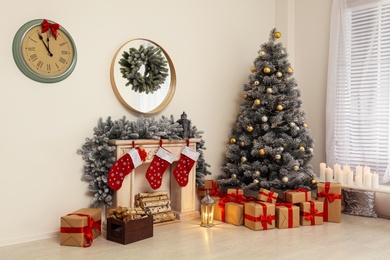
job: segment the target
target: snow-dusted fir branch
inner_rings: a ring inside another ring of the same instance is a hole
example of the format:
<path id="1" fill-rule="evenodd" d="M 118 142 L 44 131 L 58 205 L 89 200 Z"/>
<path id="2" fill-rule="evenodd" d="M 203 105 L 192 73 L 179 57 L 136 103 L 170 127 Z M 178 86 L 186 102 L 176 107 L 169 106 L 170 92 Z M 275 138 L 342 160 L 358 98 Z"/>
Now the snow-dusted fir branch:
<path id="1" fill-rule="evenodd" d="M 112 154 L 116 147 L 108 144 L 109 139 L 129 140 L 140 139 L 149 139 L 158 140 L 162 139 L 175 140 L 183 139 L 182 135 L 183 129 L 181 125 L 175 121 L 173 115 L 169 118 L 163 116 L 157 121 L 154 117 L 148 118 L 140 116 L 137 121 L 130 122 L 124 117 L 114 121 L 109 117 L 104 121 L 100 118 L 96 127 L 93 129 L 94 133 L 92 138 L 86 138 L 85 142 L 77 152 L 81 155 L 84 162 L 84 171 L 82 176 L 82 180 L 89 182 L 88 189 L 94 196 L 90 203 L 95 207 L 99 207 L 101 203 L 112 206 L 112 196 L 113 192 L 109 187 L 107 181 L 107 175 L 114 162 L 116 161 Z M 206 168 L 211 166 L 205 162 L 203 151 L 206 149 L 203 138 L 195 147 L 200 154 L 196 166 L 196 185 L 203 186 L 203 177 L 212 174 Z M 196 127 L 192 126 L 189 134 L 189 138 L 202 138 L 203 131 L 198 131 Z"/>

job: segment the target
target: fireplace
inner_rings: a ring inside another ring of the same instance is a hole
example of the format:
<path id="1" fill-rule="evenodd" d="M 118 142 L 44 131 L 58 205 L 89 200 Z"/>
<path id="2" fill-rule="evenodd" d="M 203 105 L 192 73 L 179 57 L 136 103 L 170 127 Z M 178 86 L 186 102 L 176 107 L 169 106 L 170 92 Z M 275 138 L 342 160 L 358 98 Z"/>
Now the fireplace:
<path id="1" fill-rule="evenodd" d="M 200 214 L 196 207 L 196 165 L 194 165 L 189 174 L 189 180 L 187 185 L 182 187 L 178 184 L 172 173 L 176 166 L 181 154 L 183 147 L 187 145 L 187 140 L 162 140 L 162 147 L 175 155 L 175 160 L 163 175 L 161 187 L 157 190 L 164 190 L 168 191 L 172 210 L 176 214 L 176 218 L 180 220 L 187 220 L 199 218 Z M 114 140 L 110 140 L 108 144 L 116 146 L 114 157 L 118 159 L 128 152 L 133 146 L 133 141 L 135 146 L 142 146 L 148 154 L 147 160 L 141 165 L 136 168 L 123 180 L 122 187 L 114 193 L 113 202 L 113 207 L 119 206 L 130 207 L 134 207 L 135 195 L 142 192 L 149 192 L 156 191 L 151 188 L 149 183 L 146 178 L 145 174 L 150 164 L 160 145 L 160 140 Z M 196 143 L 201 141 L 201 139 L 189 139 L 189 148 L 196 150 Z"/>

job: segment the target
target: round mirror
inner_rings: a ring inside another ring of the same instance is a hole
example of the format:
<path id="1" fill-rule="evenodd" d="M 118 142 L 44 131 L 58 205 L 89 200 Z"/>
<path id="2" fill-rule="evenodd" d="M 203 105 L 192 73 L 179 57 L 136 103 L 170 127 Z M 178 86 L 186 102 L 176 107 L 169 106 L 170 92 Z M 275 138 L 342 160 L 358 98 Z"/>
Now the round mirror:
<path id="1" fill-rule="evenodd" d="M 158 112 L 165 108 L 169 103 L 174 95 L 176 84 L 176 76 L 173 64 L 169 56 L 163 48 L 154 42 L 146 39 L 139 38 L 130 41 L 121 46 L 114 56 L 111 66 L 111 83 L 116 96 L 124 106 L 133 111 L 145 114 L 150 114 Z"/>

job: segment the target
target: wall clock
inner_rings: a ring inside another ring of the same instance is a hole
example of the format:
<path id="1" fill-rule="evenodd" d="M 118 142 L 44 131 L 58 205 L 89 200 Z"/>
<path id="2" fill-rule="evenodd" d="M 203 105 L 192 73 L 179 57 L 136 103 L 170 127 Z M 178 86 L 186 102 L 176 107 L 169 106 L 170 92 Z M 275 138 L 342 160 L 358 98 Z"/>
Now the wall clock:
<path id="1" fill-rule="evenodd" d="M 73 71 L 75 67 L 77 58 L 77 52 L 75 44 L 70 34 L 66 31 L 64 27 L 52 21 L 44 19 L 38 19 L 27 22 L 19 29 L 14 37 L 12 50 L 14 59 L 16 64 L 23 74 L 33 80 L 44 83 L 53 83 L 61 81 L 68 77 Z"/>

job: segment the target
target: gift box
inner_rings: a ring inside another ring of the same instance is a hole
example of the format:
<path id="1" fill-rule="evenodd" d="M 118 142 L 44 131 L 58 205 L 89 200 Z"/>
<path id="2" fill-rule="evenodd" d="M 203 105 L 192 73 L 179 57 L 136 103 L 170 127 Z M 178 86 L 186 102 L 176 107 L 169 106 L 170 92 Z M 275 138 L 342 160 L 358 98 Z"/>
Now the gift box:
<path id="1" fill-rule="evenodd" d="M 223 198 L 217 197 L 212 197 L 215 202 L 214 215 L 214 219 L 217 220 L 238 226 L 243 225 L 244 221 L 244 206 L 245 205 L 234 202 L 229 202 Z"/>
<path id="2" fill-rule="evenodd" d="M 292 190 L 286 191 L 284 193 L 284 198 L 285 202 L 290 203 L 297 204 L 301 202 L 310 201 L 311 199 L 311 191 L 308 190 L 303 188 L 300 188 L 296 190 Z"/>
<path id="3" fill-rule="evenodd" d="M 153 237 L 153 215 L 148 216 L 140 219 L 134 220 L 130 220 L 126 222 L 117 219 L 111 218 L 107 218 L 107 240 L 123 244 L 125 245 L 131 243 L 148 238 Z"/>
<path id="4" fill-rule="evenodd" d="M 248 228 L 254 230 L 260 230 L 275 229 L 275 204 L 271 203 L 253 201 L 255 202 L 248 202 L 244 204 L 244 210 L 245 214 L 244 225 Z"/>
<path id="5" fill-rule="evenodd" d="M 66 246 L 73 246 L 88 247 L 92 244 L 93 240 L 101 234 L 101 216 L 102 212 L 100 208 L 84 208 L 79 210 L 61 217 L 60 224 L 60 244 Z"/>
<path id="6" fill-rule="evenodd" d="M 200 187 L 198 188 L 198 192 L 199 196 L 203 197 L 206 196 L 206 190 L 208 189 L 209 191 L 209 195 L 212 196 L 218 196 L 220 195 L 220 191 L 217 185 L 215 180 L 205 180 L 205 185 L 204 187 Z"/>
<path id="7" fill-rule="evenodd" d="M 317 199 L 324 203 L 324 222 L 332 222 L 341 223 L 341 184 L 336 182 L 320 182 L 317 186 L 318 190 Z"/>
<path id="8" fill-rule="evenodd" d="M 291 203 L 277 203 L 276 202 L 275 207 L 276 223 L 275 221 L 276 228 L 282 229 L 285 228 L 295 228 L 300 226 L 300 207 L 296 206 Z"/>
<path id="9" fill-rule="evenodd" d="M 305 226 L 318 225 L 322 225 L 323 223 L 323 218 L 324 214 L 323 209 L 323 205 L 324 205 L 322 201 L 314 200 L 311 201 L 299 203 L 300 207 L 300 225 Z"/>
<path id="10" fill-rule="evenodd" d="M 278 196 L 278 194 L 272 191 L 266 190 L 268 189 L 261 188 L 258 194 L 257 198 L 258 200 L 270 203 L 276 203 Z"/>
<path id="11" fill-rule="evenodd" d="M 242 189 L 235 189 L 229 188 L 227 191 L 228 196 L 229 194 L 240 195 L 244 195 L 244 190 Z"/>

